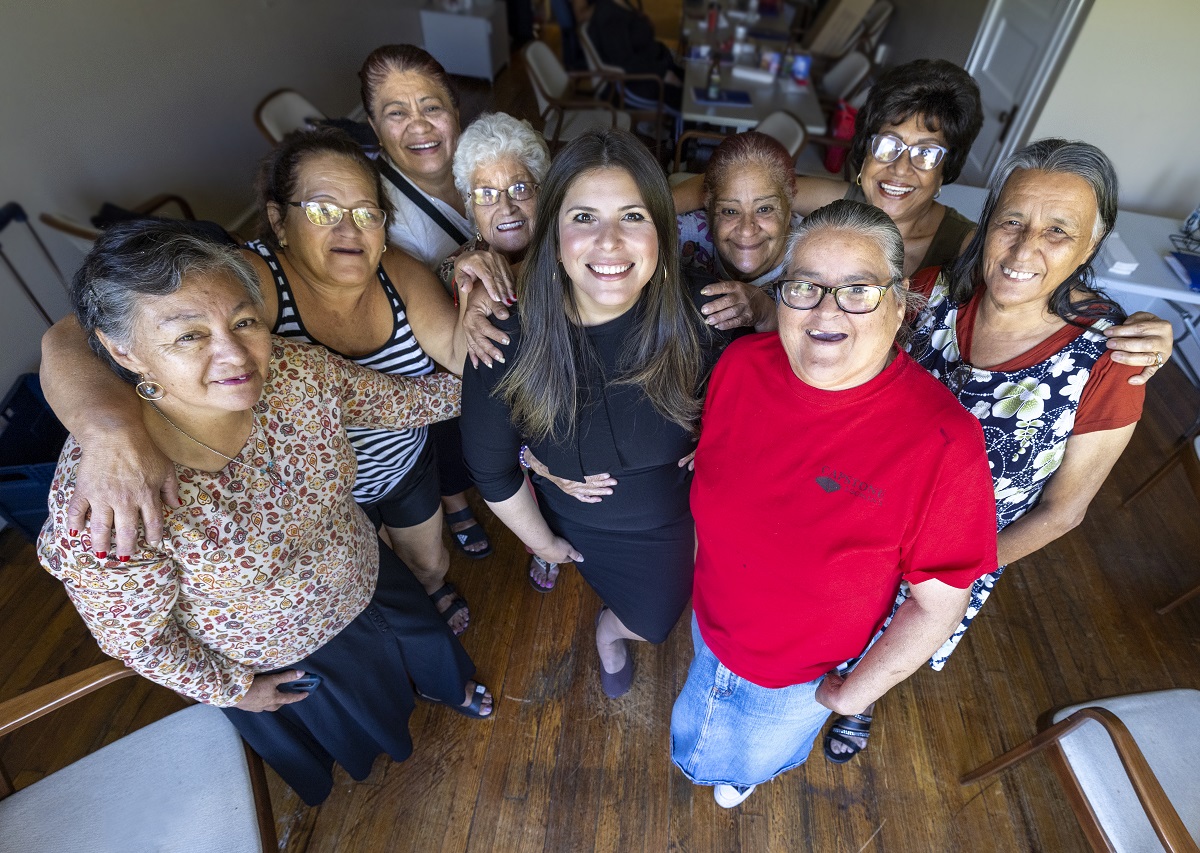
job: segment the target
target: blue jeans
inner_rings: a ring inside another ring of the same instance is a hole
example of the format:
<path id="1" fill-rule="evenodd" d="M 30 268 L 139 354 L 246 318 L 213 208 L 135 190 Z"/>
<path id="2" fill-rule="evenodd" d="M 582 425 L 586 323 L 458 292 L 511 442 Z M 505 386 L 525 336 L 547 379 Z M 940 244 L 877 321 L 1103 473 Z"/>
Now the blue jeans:
<path id="1" fill-rule="evenodd" d="M 815 692 L 823 676 L 807 683 L 774 689 L 763 687 L 741 678 L 724 666 L 704 643 L 693 614 L 692 633 L 695 652 L 686 683 L 673 708 L 671 723 L 672 762 L 695 784 L 748 786 L 764 782 L 804 762 L 831 711 L 815 701 Z"/>

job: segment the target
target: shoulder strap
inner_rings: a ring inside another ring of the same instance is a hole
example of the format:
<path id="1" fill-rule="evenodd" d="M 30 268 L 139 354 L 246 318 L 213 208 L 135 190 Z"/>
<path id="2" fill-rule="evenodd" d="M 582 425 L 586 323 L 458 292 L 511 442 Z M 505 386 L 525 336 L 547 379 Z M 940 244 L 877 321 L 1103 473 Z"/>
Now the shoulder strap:
<path id="1" fill-rule="evenodd" d="M 432 204 L 430 200 L 381 157 L 375 161 L 381 173 L 411 201 L 415 204 L 457 244 L 461 244 L 470 238 L 470 235 L 464 235 L 462 231 L 452 223 Z"/>

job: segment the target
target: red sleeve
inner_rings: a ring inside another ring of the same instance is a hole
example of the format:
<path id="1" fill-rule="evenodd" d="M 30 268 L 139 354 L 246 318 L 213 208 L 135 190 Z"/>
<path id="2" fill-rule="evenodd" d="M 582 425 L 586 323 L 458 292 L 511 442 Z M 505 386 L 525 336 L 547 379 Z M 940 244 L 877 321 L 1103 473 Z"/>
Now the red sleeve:
<path id="1" fill-rule="evenodd" d="M 929 459 L 930 464 L 940 465 L 937 481 L 917 534 L 902 557 L 901 570 L 903 578 L 913 584 L 935 579 L 959 589 L 965 589 L 980 577 L 997 569 L 996 508 L 992 481 L 981 426 L 972 416 L 971 423 L 946 424 L 940 429 L 946 442 L 938 459 Z"/>
<path id="2" fill-rule="evenodd" d="M 1144 401 L 1145 385 L 1130 385 L 1127 380 L 1141 371 L 1142 367 L 1119 364 L 1111 360 L 1111 353 L 1105 352 L 1093 367 L 1080 398 L 1072 433 L 1077 435 L 1120 428 L 1140 420 Z"/>
<path id="3" fill-rule="evenodd" d="M 915 273 L 910 279 L 911 289 L 916 292 L 924 296 L 928 297 L 932 291 L 942 270 L 942 266 L 933 266 L 924 268 Z"/>

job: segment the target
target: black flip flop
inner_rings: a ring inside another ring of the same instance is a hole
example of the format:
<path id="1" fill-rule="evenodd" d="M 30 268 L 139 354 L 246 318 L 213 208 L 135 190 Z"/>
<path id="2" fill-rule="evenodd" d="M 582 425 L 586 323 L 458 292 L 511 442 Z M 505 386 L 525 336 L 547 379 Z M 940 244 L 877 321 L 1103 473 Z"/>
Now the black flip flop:
<path id="1" fill-rule="evenodd" d="M 833 764 L 845 764 L 866 747 L 853 742 L 852 737 L 868 740 L 873 716 L 864 714 L 856 714 L 849 716 L 840 716 L 836 718 L 825 736 L 823 743 L 823 751 L 826 759 Z M 835 741 L 851 750 L 843 753 L 833 752 L 830 745 Z"/>
<path id="2" fill-rule="evenodd" d="M 488 556 L 493 552 L 486 532 L 475 518 L 469 506 L 456 512 L 443 515 L 444 519 L 459 550 L 468 557 L 472 559 L 481 559 Z M 467 521 L 472 521 L 472 525 L 456 532 L 450 525 Z M 467 550 L 467 544 L 483 543 L 485 547 L 478 551 Z"/>

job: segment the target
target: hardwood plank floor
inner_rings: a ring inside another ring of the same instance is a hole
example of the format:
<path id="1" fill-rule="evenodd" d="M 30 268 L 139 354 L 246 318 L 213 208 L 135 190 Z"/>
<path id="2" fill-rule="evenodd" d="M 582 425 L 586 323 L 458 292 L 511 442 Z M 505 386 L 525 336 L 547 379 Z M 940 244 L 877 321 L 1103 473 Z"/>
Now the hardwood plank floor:
<path id="1" fill-rule="evenodd" d="M 454 555 L 451 576 L 472 603 L 472 626 L 463 639 L 497 698 L 496 719 L 479 723 L 422 703 L 411 721 L 416 754 L 402 765 L 380 757 L 367 781 L 356 783 L 342 772 L 327 803 L 311 810 L 269 772 L 282 851 L 305 851 L 714 851 L 1084 851 L 1087 846 L 1046 762 L 1036 758 L 983 787 L 959 788 L 957 777 L 1033 733 L 1036 717 L 1049 707 L 1106 695 L 1172 687 L 1200 687 L 1200 601 L 1160 618 L 1152 609 L 1200 578 L 1200 510 L 1181 473 L 1171 476 L 1127 510 L 1117 504 L 1161 461 L 1200 400 L 1173 365 L 1150 384 L 1144 421 L 1079 529 L 1012 568 L 944 673 L 920 672 L 884 698 L 869 752 L 841 768 L 819 757 L 762 788 L 736 811 L 718 809 L 708 789 L 690 785 L 669 761 L 669 714 L 692 655 L 686 619 L 661 647 L 637 646 L 635 687 L 623 700 L 607 701 L 599 687 L 592 625 L 599 601 L 571 568 L 550 595 L 536 594 L 525 581 L 526 550 L 478 505 L 476 511 L 487 519 L 497 553 L 479 563 Z M 36 566 L 32 547 L 10 530 L 0 535 L 0 700 L 102 659 L 57 583 Z M 170 692 L 136 678 L 113 686 L 0 742 L 0 758 L 21 787 L 85 753 L 182 706 Z"/>

